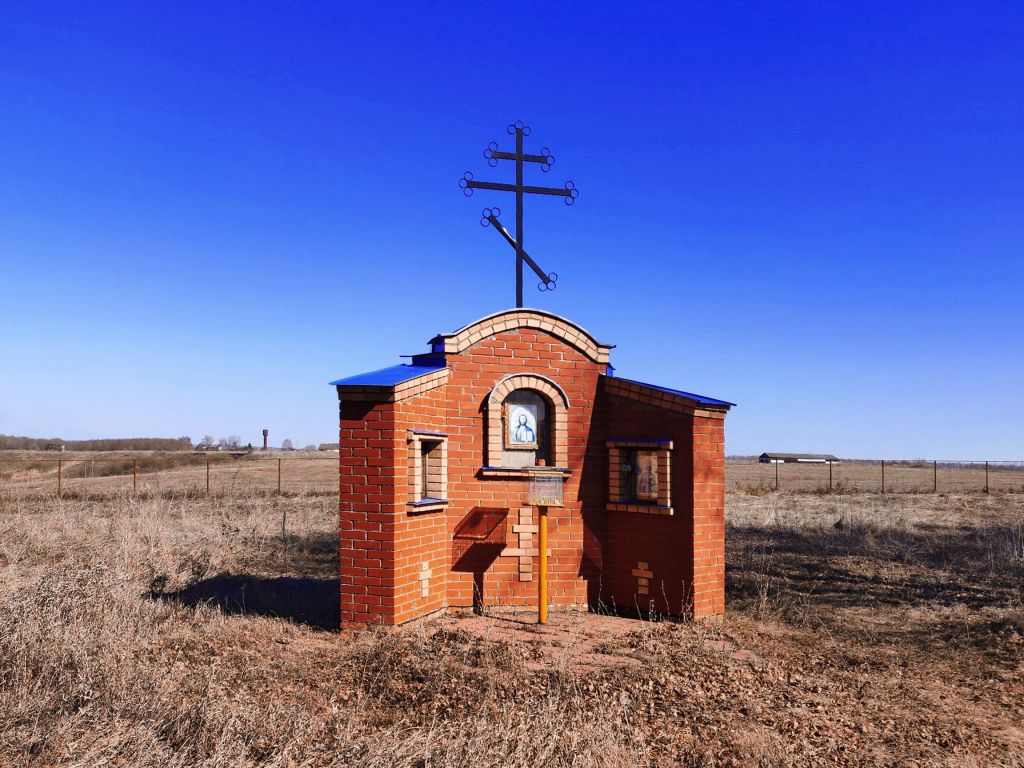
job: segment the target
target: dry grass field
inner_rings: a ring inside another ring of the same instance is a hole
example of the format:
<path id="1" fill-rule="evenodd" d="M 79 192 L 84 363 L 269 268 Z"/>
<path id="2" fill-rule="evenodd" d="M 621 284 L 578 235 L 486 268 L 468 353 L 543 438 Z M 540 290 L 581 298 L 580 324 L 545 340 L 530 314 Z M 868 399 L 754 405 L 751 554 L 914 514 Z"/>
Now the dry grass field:
<path id="1" fill-rule="evenodd" d="M 59 471 L 61 492 L 74 496 L 110 495 L 135 491 L 142 494 L 157 495 L 206 492 L 208 479 L 210 491 L 216 494 L 249 494 L 277 491 L 279 472 L 282 493 L 337 493 L 337 453 L 294 451 L 238 455 L 214 452 L 205 455 L 191 452 L 83 452 L 59 454 L 30 451 L 2 451 L 0 455 L 0 493 L 28 496 L 57 492 Z"/>
<path id="2" fill-rule="evenodd" d="M 1010 494 L 930 495 L 756 493 L 728 494 L 728 614 L 723 620 L 693 623 L 560 613 L 542 632 L 524 615 L 452 616 L 394 631 L 338 632 L 334 498 L 321 495 L 164 495 L 64 498 L 10 494 L 0 496 L 0 766 L 425 766 L 912 765 L 1024 765 L 1024 497 Z"/>
<path id="3" fill-rule="evenodd" d="M 885 461 L 845 461 L 833 464 L 831 468 L 826 464 L 760 464 L 757 460 L 737 459 L 727 460 L 727 484 L 729 489 L 755 493 L 776 489 L 794 492 L 853 492 L 886 493 L 983 492 L 986 488 L 993 492 L 1024 492 L 1024 462 L 989 462 L 988 471 L 984 462 Z"/>

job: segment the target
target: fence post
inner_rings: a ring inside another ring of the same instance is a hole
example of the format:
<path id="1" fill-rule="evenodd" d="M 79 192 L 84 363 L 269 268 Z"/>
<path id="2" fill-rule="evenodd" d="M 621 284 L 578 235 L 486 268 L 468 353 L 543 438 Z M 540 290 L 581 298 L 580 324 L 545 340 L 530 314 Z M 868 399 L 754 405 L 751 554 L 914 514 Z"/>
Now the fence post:
<path id="1" fill-rule="evenodd" d="M 210 459 L 208 453 L 205 457 L 206 467 L 206 493 L 208 497 L 210 493 Z"/>
<path id="2" fill-rule="evenodd" d="M 937 461 L 933 461 L 933 492 L 937 493 Z"/>
<path id="3" fill-rule="evenodd" d="M 62 468 L 63 460 L 59 458 L 58 462 L 57 495 L 60 496 L 62 492 Z"/>
<path id="4" fill-rule="evenodd" d="M 885 494 L 885 464 L 884 460 L 881 460 L 881 493 Z"/>
<path id="5" fill-rule="evenodd" d="M 133 460 L 133 494 L 137 494 L 137 460 Z"/>
<path id="6" fill-rule="evenodd" d="M 987 460 L 985 463 L 985 487 L 984 491 L 986 494 L 989 493 L 989 463 Z"/>
<path id="7" fill-rule="evenodd" d="M 775 491 L 779 490 L 779 465 L 777 461 L 774 463 L 775 469 Z"/>
<path id="8" fill-rule="evenodd" d="M 277 458 L 277 492 L 279 496 L 281 493 L 281 480 L 282 462 L 281 458 Z"/>
<path id="9" fill-rule="evenodd" d="M 833 489 L 833 472 L 832 463 L 831 459 L 828 463 L 829 469 L 829 490 L 832 491 Z"/>

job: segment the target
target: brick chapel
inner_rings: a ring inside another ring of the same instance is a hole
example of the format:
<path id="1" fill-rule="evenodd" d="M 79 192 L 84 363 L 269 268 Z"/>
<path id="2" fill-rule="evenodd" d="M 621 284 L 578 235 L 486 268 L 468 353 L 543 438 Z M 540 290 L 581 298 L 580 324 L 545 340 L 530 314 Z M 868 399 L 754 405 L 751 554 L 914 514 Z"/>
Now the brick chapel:
<path id="1" fill-rule="evenodd" d="M 430 350 L 403 364 L 334 381 L 340 403 L 339 553 L 342 625 L 399 624 L 445 610 L 537 607 L 538 508 L 527 503 L 527 484 L 538 475 L 560 484 L 564 506 L 548 509 L 547 603 L 553 609 L 598 609 L 627 614 L 659 613 L 699 618 L 724 612 L 724 421 L 732 403 L 619 377 L 609 363 L 611 348 L 571 321 L 542 310 L 518 309 L 497 313 L 430 341 Z"/>

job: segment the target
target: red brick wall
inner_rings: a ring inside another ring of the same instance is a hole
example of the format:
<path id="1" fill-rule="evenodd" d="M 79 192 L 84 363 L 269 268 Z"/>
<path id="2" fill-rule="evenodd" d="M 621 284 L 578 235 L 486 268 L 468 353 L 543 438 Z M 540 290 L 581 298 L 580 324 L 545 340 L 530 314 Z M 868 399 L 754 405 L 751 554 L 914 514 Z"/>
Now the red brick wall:
<path id="1" fill-rule="evenodd" d="M 342 402 L 340 410 L 339 455 L 339 540 L 341 619 L 343 623 L 394 623 L 394 612 L 396 507 L 394 489 L 396 481 L 405 489 L 405 476 L 399 478 L 396 467 L 397 446 L 394 403 Z"/>
<path id="2" fill-rule="evenodd" d="M 672 412 L 603 392 L 599 407 L 606 418 L 608 438 L 673 439 L 671 455 L 671 495 L 674 514 L 669 516 L 632 512 L 608 511 L 602 598 L 606 608 L 614 610 L 679 614 L 689 612 L 689 592 L 692 579 L 692 551 L 689 540 L 692 505 L 692 457 L 689 448 L 692 443 L 692 419 L 688 414 Z M 639 581 L 632 572 L 642 561 L 653 574 L 646 596 L 638 592 Z M 607 494 L 607 477 L 603 487 Z"/>
<path id="3" fill-rule="evenodd" d="M 725 524 L 724 520 L 725 488 L 724 419 L 695 417 L 693 421 L 693 554 L 694 568 L 693 611 L 696 618 L 725 612 L 724 578 L 725 574 Z"/>
<path id="4" fill-rule="evenodd" d="M 604 368 L 558 338 L 540 330 L 521 328 L 487 337 L 463 352 L 449 357 L 450 377 L 448 382 L 449 488 L 448 530 L 451 536 L 461 521 L 477 507 L 509 509 L 508 546 L 518 545 L 511 528 L 526 497 L 526 479 L 482 478 L 478 474 L 485 461 L 486 431 L 486 402 L 489 391 L 507 375 L 521 373 L 543 375 L 561 387 L 568 399 L 568 465 L 574 470 L 564 485 L 565 508 L 549 510 L 549 596 L 555 606 L 585 605 L 587 601 L 587 577 L 594 574 L 580 572 L 584 533 L 580 484 L 581 470 L 587 446 L 599 374 Z M 519 581 L 518 558 L 497 556 L 491 547 L 478 547 L 462 559 L 449 578 L 448 595 L 451 607 L 468 607 L 474 605 L 474 587 L 485 605 L 536 606 L 537 581 Z"/>
<path id="5" fill-rule="evenodd" d="M 487 396 L 509 374 L 536 374 L 555 382 L 568 396 L 568 466 L 572 471 L 564 485 L 565 507 L 549 512 L 549 596 L 554 607 L 604 604 L 632 610 L 705 615 L 724 611 L 724 463 L 723 420 L 671 411 L 602 392 L 599 375 L 606 368 L 542 329 L 521 328 L 497 333 L 448 358 L 449 376 L 445 385 L 393 403 L 342 402 L 340 438 L 340 558 L 342 622 L 349 623 L 401 623 L 447 607 L 494 606 L 537 606 L 536 564 L 532 581 L 521 581 L 518 557 L 501 556 L 501 544 L 454 541 L 456 529 L 479 509 L 507 510 L 505 545 L 515 549 L 519 539 L 512 529 L 526 500 L 527 479 L 483 477 L 480 470 L 487 462 Z M 607 511 L 608 437 L 672 438 L 672 516 Z M 419 512 L 409 509 L 407 433 L 411 428 L 448 434 L 448 508 Z M 633 571 L 643 561 L 653 573 L 648 595 L 639 595 Z M 426 562 L 430 575 L 425 596 L 421 577 Z"/>
<path id="6" fill-rule="evenodd" d="M 395 581 L 395 623 L 401 623 L 443 609 L 447 604 L 447 574 L 450 568 L 449 541 L 444 511 L 418 512 L 408 510 L 408 455 L 406 449 L 407 429 L 447 432 L 446 386 L 442 386 L 422 394 L 396 403 L 396 426 L 402 445 L 397 468 L 401 481 L 396 500 Z M 427 597 L 422 596 L 420 576 L 425 562 L 430 572 Z"/>

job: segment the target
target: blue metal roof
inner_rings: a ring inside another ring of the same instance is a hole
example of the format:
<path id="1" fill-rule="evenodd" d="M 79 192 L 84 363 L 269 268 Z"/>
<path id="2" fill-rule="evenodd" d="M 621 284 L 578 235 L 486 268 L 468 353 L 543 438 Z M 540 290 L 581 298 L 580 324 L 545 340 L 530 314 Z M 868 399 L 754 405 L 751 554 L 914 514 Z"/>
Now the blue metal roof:
<path id="1" fill-rule="evenodd" d="M 696 394 L 660 386 L 616 376 L 616 381 L 628 382 L 666 393 L 682 396 L 706 405 L 735 406 L 735 403 L 708 397 Z"/>
<path id="2" fill-rule="evenodd" d="M 371 386 L 390 387 L 432 372 L 444 369 L 445 364 L 419 365 L 402 364 L 378 370 L 359 374 L 331 382 L 331 386 Z"/>

